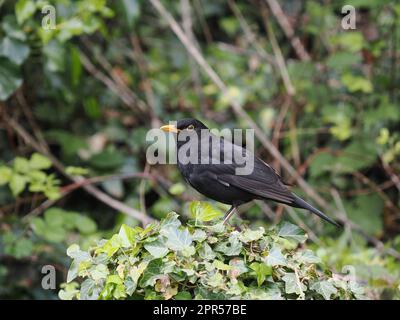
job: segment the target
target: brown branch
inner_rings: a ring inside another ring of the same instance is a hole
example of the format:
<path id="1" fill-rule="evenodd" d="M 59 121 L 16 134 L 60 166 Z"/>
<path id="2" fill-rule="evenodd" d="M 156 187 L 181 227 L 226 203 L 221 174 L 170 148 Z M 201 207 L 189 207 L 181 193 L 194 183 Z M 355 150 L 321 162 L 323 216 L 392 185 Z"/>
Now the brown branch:
<path id="1" fill-rule="evenodd" d="M 277 0 L 265 0 L 278 22 L 284 32 L 286 36 L 289 40 L 297 55 L 302 61 L 310 61 L 311 57 L 310 56 L 297 36 L 296 37 L 292 27 Z"/>

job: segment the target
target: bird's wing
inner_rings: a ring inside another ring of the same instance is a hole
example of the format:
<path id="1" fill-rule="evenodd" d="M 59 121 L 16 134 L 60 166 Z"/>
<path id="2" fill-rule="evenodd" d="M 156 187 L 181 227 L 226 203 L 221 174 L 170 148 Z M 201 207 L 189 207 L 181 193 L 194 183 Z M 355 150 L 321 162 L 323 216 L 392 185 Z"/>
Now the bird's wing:
<path id="1" fill-rule="evenodd" d="M 252 153 L 241 147 L 230 143 L 228 140 L 221 139 L 221 145 L 219 146 L 221 160 L 229 160 L 229 163 L 224 163 L 202 166 L 202 171 L 209 171 L 209 173 L 216 177 L 217 181 L 224 185 L 232 185 L 249 193 L 253 194 L 257 197 L 269 199 L 288 204 L 293 202 L 294 198 L 292 194 L 282 182 L 280 177 L 275 170 L 263 161 L 254 156 Z M 253 171 L 247 175 L 238 175 L 236 169 L 242 168 L 244 166 L 237 163 L 236 158 L 223 153 L 223 144 L 229 144 L 232 148 L 232 155 L 248 155 L 248 161 L 253 161 Z M 213 160 L 217 152 L 210 155 Z"/>
<path id="2" fill-rule="evenodd" d="M 228 174 L 222 174 L 217 176 L 218 181 L 224 184 L 228 184 L 236 187 L 254 195 L 261 198 L 269 199 L 284 203 L 289 204 L 293 202 L 294 198 L 291 192 L 284 186 L 282 182 L 278 181 L 273 183 L 266 183 L 266 181 L 259 177 L 255 178 L 254 176 L 243 176 Z"/>

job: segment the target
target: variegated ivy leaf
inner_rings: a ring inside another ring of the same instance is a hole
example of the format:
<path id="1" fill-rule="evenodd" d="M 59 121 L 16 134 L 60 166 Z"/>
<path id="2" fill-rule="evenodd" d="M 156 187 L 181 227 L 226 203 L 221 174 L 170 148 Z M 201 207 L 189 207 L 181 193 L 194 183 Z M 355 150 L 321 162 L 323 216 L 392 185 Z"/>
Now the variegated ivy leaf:
<path id="1" fill-rule="evenodd" d="M 274 246 L 270 251 L 267 257 L 264 258 L 265 263 L 270 266 L 286 266 L 287 264 L 287 260 L 283 254 L 280 248 L 276 246 Z"/>
<path id="2" fill-rule="evenodd" d="M 330 300 L 331 296 L 337 293 L 337 288 L 335 288 L 331 282 L 324 280 L 326 281 L 318 281 L 314 283 L 311 287 L 312 290 L 314 290 L 323 296 L 325 300 Z"/>
<path id="3" fill-rule="evenodd" d="M 298 227 L 297 226 L 287 222 L 284 222 L 280 228 L 278 234 L 281 237 L 292 240 L 298 243 L 302 243 L 306 241 L 307 237 L 303 230 Z"/>
<path id="4" fill-rule="evenodd" d="M 191 245 L 193 240 L 191 235 L 187 228 L 181 230 L 177 228 L 172 229 L 171 227 L 166 234 L 167 239 L 166 243 L 169 249 L 173 250 L 174 251 L 179 251 L 183 250 Z"/>
<path id="5" fill-rule="evenodd" d="M 282 278 L 285 283 L 285 290 L 286 294 L 290 294 L 294 293 L 300 296 L 304 296 L 304 292 L 307 288 L 304 284 L 300 282 L 300 280 L 296 274 L 288 272 Z"/>
<path id="6" fill-rule="evenodd" d="M 168 252 L 169 250 L 167 246 L 166 245 L 165 241 L 161 239 L 158 239 L 154 241 L 149 243 L 145 243 L 144 248 L 155 258 L 161 258 L 165 256 Z"/>
<path id="7" fill-rule="evenodd" d="M 257 230 L 255 230 L 247 229 L 243 232 L 240 234 L 239 238 L 242 242 L 246 243 L 258 240 L 262 237 L 265 232 L 265 229 L 261 227 Z"/>

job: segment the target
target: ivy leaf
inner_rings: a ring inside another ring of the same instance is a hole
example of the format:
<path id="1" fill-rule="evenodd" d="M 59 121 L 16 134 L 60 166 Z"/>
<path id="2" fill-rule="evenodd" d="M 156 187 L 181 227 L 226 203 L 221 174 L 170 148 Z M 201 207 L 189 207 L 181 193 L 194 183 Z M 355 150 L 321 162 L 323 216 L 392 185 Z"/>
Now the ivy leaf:
<path id="1" fill-rule="evenodd" d="M 196 229 L 192 236 L 193 240 L 195 241 L 202 242 L 207 239 L 207 235 L 205 231 L 200 229 Z"/>
<path id="2" fill-rule="evenodd" d="M 214 259 L 213 264 L 215 267 L 216 268 L 220 270 L 227 271 L 232 269 L 232 266 L 226 264 L 219 260 L 215 260 Z"/>
<path id="3" fill-rule="evenodd" d="M 240 234 L 239 238 L 241 241 L 246 243 L 258 240 L 262 237 L 265 231 L 265 229 L 261 227 L 257 230 L 246 229 L 243 233 Z"/>
<path id="4" fill-rule="evenodd" d="M 121 241 L 122 241 L 122 245 L 124 248 L 128 248 L 134 245 L 135 241 L 135 236 L 138 232 L 134 229 L 125 224 L 123 224 L 120 229 L 119 234 Z"/>
<path id="5" fill-rule="evenodd" d="M 191 296 L 190 292 L 186 291 L 180 291 L 182 292 L 178 292 L 174 297 L 175 300 L 192 300 L 192 296 Z"/>
<path id="6" fill-rule="evenodd" d="M 4 58 L 0 58 L 0 101 L 6 100 L 22 83 L 22 77 L 21 79 L 19 68 L 9 60 Z"/>
<path id="7" fill-rule="evenodd" d="M 204 222 L 210 221 L 219 217 L 223 216 L 222 212 L 216 209 L 210 204 L 206 202 L 198 201 L 192 201 L 190 204 L 190 211 L 192 215 L 197 221 Z"/>
<path id="8" fill-rule="evenodd" d="M 170 229 L 167 235 L 167 247 L 174 251 L 179 251 L 184 249 L 188 247 L 192 244 L 192 238 L 190 233 L 186 228 L 182 230 L 178 229 Z"/>
<path id="9" fill-rule="evenodd" d="M 230 236 L 228 240 L 218 244 L 215 248 L 215 251 L 218 251 L 223 253 L 228 256 L 232 256 L 239 255 L 243 247 L 241 242 L 239 241 L 238 237 L 239 236 L 235 233 Z"/>
<path id="10" fill-rule="evenodd" d="M 0 43 L 0 56 L 6 57 L 7 58 L 14 63 L 19 66 L 20 65 L 28 58 L 30 51 L 30 50 L 29 46 L 22 42 L 18 40 L 7 37 L 5 37 Z"/>
<path id="11" fill-rule="evenodd" d="M 280 229 L 278 233 L 279 236 L 288 239 L 293 240 L 298 243 L 303 243 L 307 238 L 307 237 L 302 229 L 301 229 L 295 225 L 287 222 L 284 222 Z"/>
<path id="12" fill-rule="evenodd" d="M 335 288 L 331 282 L 325 280 L 323 281 L 318 281 L 314 283 L 311 287 L 312 290 L 314 290 L 323 296 L 325 300 L 329 300 L 331 296 L 337 293 L 337 288 Z"/>
<path id="13" fill-rule="evenodd" d="M 137 282 L 133 281 L 131 277 L 128 277 L 124 282 L 125 290 L 126 288 L 126 292 L 130 297 L 133 294 L 137 287 Z"/>
<path id="14" fill-rule="evenodd" d="M 300 261 L 303 263 L 320 263 L 321 261 L 321 259 L 315 255 L 314 254 L 311 250 L 307 249 L 300 255 L 299 260 Z"/>
<path id="15" fill-rule="evenodd" d="M 163 264 L 162 259 L 157 259 L 150 261 L 141 278 L 140 279 L 139 283 L 140 287 L 153 286 L 160 275 L 162 270 L 162 266 Z"/>
<path id="16" fill-rule="evenodd" d="M 81 288 L 80 299 L 83 300 L 97 300 L 99 296 L 101 290 L 94 280 L 88 278 L 81 284 Z"/>
<path id="17" fill-rule="evenodd" d="M 106 279 L 106 278 L 109 273 L 109 271 L 106 265 L 102 264 L 100 264 L 96 266 L 94 270 L 90 273 L 92 278 L 97 282 L 102 279 Z"/>
<path id="18" fill-rule="evenodd" d="M 275 246 L 270 251 L 267 257 L 264 259 L 265 263 L 269 265 L 270 266 L 277 266 L 281 265 L 282 266 L 286 266 L 287 264 L 287 260 L 282 253 L 280 248 L 279 248 Z"/>
<path id="19" fill-rule="evenodd" d="M 261 286 L 264 282 L 267 276 L 272 275 L 272 267 L 262 263 L 253 262 L 250 266 L 250 270 L 251 268 L 255 273 L 257 277 L 257 282 L 258 286 Z"/>
<path id="20" fill-rule="evenodd" d="M 216 255 L 210 246 L 205 241 L 202 246 L 198 251 L 200 257 L 205 260 L 213 260 L 216 256 Z"/>
<path id="21" fill-rule="evenodd" d="M 161 258 L 165 256 L 168 252 L 169 251 L 167 247 L 166 246 L 165 242 L 160 239 L 156 239 L 158 240 L 151 242 L 144 245 L 144 248 L 155 258 Z"/>
<path id="22" fill-rule="evenodd" d="M 285 292 L 288 294 L 294 293 L 298 295 L 302 296 L 304 295 L 304 291 L 307 289 L 306 286 L 299 281 L 295 273 L 286 273 L 282 278 L 285 283 Z"/>
<path id="23" fill-rule="evenodd" d="M 75 279 L 78 275 L 78 269 L 79 263 L 77 261 L 73 260 L 68 270 L 66 282 L 69 283 Z"/>
<path id="24" fill-rule="evenodd" d="M 170 212 L 164 220 L 162 221 L 161 226 L 160 234 L 166 236 L 169 232 L 169 231 L 173 229 L 177 229 L 180 225 L 181 227 L 181 222 L 179 221 L 177 213 L 173 212 Z"/>
<path id="25" fill-rule="evenodd" d="M 34 1 L 30 0 L 18 0 L 18 1 L 15 6 L 15 11 L 18 23 L 18 24 L 22 24 L 23 23 L 29 18 L 33 15 L 36 10 L 36 7 Z"/>
<path id="26" fill-rule="evenodd" d="M 224 279 L 221 273 L 217 272 L 207 278 L 207 284 L 212 287 L 216 288 L 221 287 L 224 285 Z"/>

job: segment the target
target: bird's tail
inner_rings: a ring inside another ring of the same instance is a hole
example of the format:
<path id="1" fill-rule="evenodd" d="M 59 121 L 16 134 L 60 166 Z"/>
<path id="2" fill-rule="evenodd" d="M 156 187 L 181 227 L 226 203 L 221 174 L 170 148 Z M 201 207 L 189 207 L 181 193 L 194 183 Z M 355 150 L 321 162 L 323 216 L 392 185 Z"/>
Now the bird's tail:
<path id="1" fill-rule="evenodd" d="M 329 222 L 337 227 L 341 227 L 342 226 L 322 212 L 315 208 L 299 197 L 297 195 L 293 194 L 294 198 L 294 201 L 290 204 L 294 207 L 305 209 L 306 209 L 315 214 L 321 218 Z"/>

